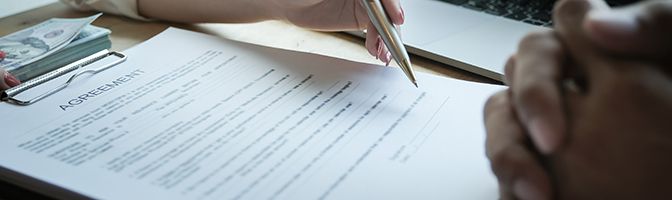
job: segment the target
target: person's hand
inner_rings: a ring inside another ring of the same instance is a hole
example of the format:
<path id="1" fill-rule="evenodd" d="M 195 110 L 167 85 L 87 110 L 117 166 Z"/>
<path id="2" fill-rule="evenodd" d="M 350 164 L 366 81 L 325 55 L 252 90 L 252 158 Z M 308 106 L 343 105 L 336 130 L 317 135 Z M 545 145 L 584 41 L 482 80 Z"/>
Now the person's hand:
<path id="1" fill-rule="evenodd" d="M 501 190 L 510 197 L 548 197 L 552 191 L 547 187 L 549 182 L 547 175 L 538 172 L 542 164 L 533 157 L 535 149 L 539 149 L 546 154 L 555 153 L 564 142 L 565 126 L 563 104 L 560 98 L 562 74 L 561 64 L 567 64 L 563 51 L 553 41 L 553 33 L 529 35 L 521 44 L 521 52 L 511 58 L 506 67 L 506 83 L 512 86 L 509 95 L 497 95 L 491 99 L 506 99 L 497 101 L 518 102 L 509 104 L 512 108 L 506 108 L 501 104 L 490 103 L 486 108 L 486 126 L 488 130 L 488 155 L 493 162 L 493 170 L 499 174 L 500 183 L 504 183 Z M 582 22 L 588 38 L 603 51 L 615 56 L 637 58 L 665 63 L 670 63 L 664 59 L 670 59 L 668 55 L 672 46 L 670 37 L 664 37 L 670 34 L 671 12 L 670 1 L 650 1 L 626 7 L 609 10 L 603 8 L 593 10 Z M 528 131 L 531 119 L 535 119 L 548 127 L 558 127 L 545 131 Z M 516 119 L 488 117 L 505 111 L 514 115 Z M 528 140 L 524 133 L 532 136 L 532 145 L 526 146 Z M 555 17 L 564 17 L 573 13 L 557 13 Z M 527 180 L 527 184 L 519 183 L 517 189 L 513 189 L 517 182 L 525 182 L 516 180 Z M 670 65 L 663 65 L 663 71 L 670 72 Z M 527 119 L 526 123 L 514 124 L 521 119 Z M 507 132 L 502 130 L 518 130 Z M 522 49 L 532 49 L 524 52 Z"/>
<path id="2" fill-rule="evenodd" d="M 357 30 L 367 29 L 365 45 L 370 54 L 375 56 L 382 61 L 388 63 L 391 61 L 391 56 L 381 39 L 377 31 L 371 22 L 360 0 L 279 0 L 285 5 L 288 12 L 286 12 L 287 20 L 292 23 L 299 26 L 317 30 L 328 31 Z M 400 25 L 404 23 L 404 13 L 399 0 L 380 0 L 392 22 L 396 25 Z"/>
<path id="3" fill-rule="evenodd" d="M 567 77 L 575 82 L 576 87 L 569 87 L 563 91 L 567 113 L 568 136 L 565 145 L 549 157 L 548 166 L 555 179 L 555 188 L 559 198 L 576 199 L 660 199 L 669 198 L 672 186 L 672 174 L 668 170 L 672 168 L 672 160 L 668 159 L 672 151 L 672 123 L 672 74 L 669 70 L 672 66 L 669 58 L 658 57 L 658 54 L 667 54 L 672 46 L 659 44 L 656 51 L 645 50 L 623 54 L 623 50 L 604 51 L 604 46 L 589 36 L 585 18 L 593 13 L 605 12 L 606 6 L 601 2 L 581 0 L 559 2 L 555 15 L 556 30 L 567 50 L 568 61 L 567 68 Z M 649 40 L 664 43 L 672 33 L 665 25 L 671 18 L 657 18 L 672 15 L 672 7 L 668 1 L 642 3 L 639 8 L 647 8 L 645 16 L 658 16 L 650 18 L 637 17 L 641 24 L 654 23 L 659 20 L 656 26 L 643 26 L 662 37 L 640 34 Z"/>
<path id="4" fill-rule="evenodd" d="M 6 72 L 4 68 L 0 67 L 0 75 L 2 78 L 2 80 L 0 80 L 0 91 L 3 91 L 10 88 L 20 84 L 20 81 L 12 75 L 10 73 Z M 1 51 L 0 52 L 0 61 L 2 61 L 5 57 L 5 53 Z"/>
<path id="5" fill-rule="evenodd" d="M 592 9 L 583 21 L 575 22 L 582 24 L 585 33 L 593 44 L 599 46 L 599 50 L 604 51 L 616 56 L 643 59 L 658 62 L 669 62 L 672 55 L 672 37 L 668 37 L 672 30 L 672 1 L 658 0 L 651 0 L 620 8 L 608 9 L 604 3 L 600 3 L 600 9 Z M 529 132 L 535 147 L 545 154 L 553 153 L 557 149 L 563 145 L 566 129 L 561 106 L 559 88 L 561 84 L 561 70 L 531 65 L 521 67 L 511 64 L 506 67 L 505 82 L 513 88 L 513 100 L 522 122 Z M 574 13 L 557 14 L 553 17 L 558 20 L 569 16 L 560 15 L 574 15 Z M 518 84 L 512 84 L 514 77 L 518 80 Z M 549 64 L 544 63 L 540 65 L 548 66 Z M 512 56 L 512 61 L 517 56 Z M 668 73 L 672 69 L 667 69 Z"/>
<path id="6" fill-rule="evenodd" d="M 597 45 L 603 50 L 619 56 L 648 60 L 652 61 L 669 63 L 672 59 L 672 37 L 669 36 L 672 31 L 672 1 L 666 0 L 651 0 L 641 2 L 631 6 L 613 9 L 602 9 L 590 11 L 586 19 L 583 23 L 583 27 L 586 31 L 587 36 Z"/>
<path id="7" fill-rule="evenodd" d="M 229 0 L 221 0 L 217 1 L 203 0 L 178 1 L 174 0 L 137 0 L 139 14 L 144 17 L 177 22 L 185 22 L 234 23 L 253 22 L 265 20 L 285 20 L 295 25 L 314 30 L 328 31 L 367 30 L 366 41 L 365 45 L 368 51 L 382 61 L 388 63 L 391 59 L 390 55 L 371 22 L 360 0 Z M 380 0 L 392 22 L 398 26 L 404 23 L 404 14 L 400 4 L 400 0 Z"/>
<path id="8" fill-rule="evenodd" d="M 553 193 L 550 178 L 540 161 L 538 152 L 532 145 L 528 130 L 522 122 L 521 117 L 516 109 L 518 105 L 515 96 L 521 90 L 529 94 L 530 86 L 535 86 L 533 82 L 547 81 L 560 79 L 561 65 L 565 59 L 564 50 L 554 32 L 548 31 L 529 34 L 521 41 L 518 51 L 515 56 L 510 58 L 506 65 L 507 73 L 507 83 L 511 88 L 494 95 L 487 101 L 484 111 L 485 125 L 487 134 L 486 147 L 487 156 L 491 162 L 491 167 L 498 179 L 501 199 L 550 199 Z M 561 98 L 559 92 L 551 98 L 558 98 L 557 105 L 544 105 L 554 108 L 559 116 L 564 111 L 559 102 Z M 521 72 L 537 74 L 533 77 L 517 75 Z M 555 85 L 547 85 L 548 88 L 556 89 Z M 527 88 L 520 88 L 520 85 L 526 85 Z M 513 79 L 514 68 L 517 73 Z M 546 109 L 538 112 L 550 111 Z M 533 91 L 537 92 L 547 92 L 545 91 Z M 528 101 L 536 101 L 532 99 Z"/>

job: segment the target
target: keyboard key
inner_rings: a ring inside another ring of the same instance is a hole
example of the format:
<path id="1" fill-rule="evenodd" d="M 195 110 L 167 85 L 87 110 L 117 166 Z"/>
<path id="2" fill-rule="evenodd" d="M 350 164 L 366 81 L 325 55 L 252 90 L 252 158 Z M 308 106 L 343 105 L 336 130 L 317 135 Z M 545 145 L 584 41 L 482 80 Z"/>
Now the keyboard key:
<path id="1" fill-rule="evenodd" d="M 479 7 L 478 7 L 468 3 L 467 4 L 463 4 L 462 6 L 469 9 L 477 11 L 481 11 L 484 9 Z"/>
<path id="2" fill-rule="evenodd" d="M 480 11 L 496 16 L 500 16 L 530 24 L 541 26 L 552 27 L 552 10 L 554 3 L 558 0 L 440 0 L 442 1 L 473 10 Z M 620 2 L 627 2 L 638 1 L 636 0 L 606 0 L 612 5 L 624 4 Z"/>
<path id="3" fill-rule="evenodd" d="M 549 12 L 543 11 L 538 11 L 538 12 L 532 15 L 532 19 L 533 18 L 537 20 L 547 22 L 551 20 L 551 14 Z"/>
<path id="4" fill-rule="evenodd" d="M 527 20 L 523 20 L 523 22 L 528 23 L 534 25 L 541 26 L 545 24 L 547 23 L 545 23 L 540 21 L 529 19 L 525 19 Z"/>
<path id="5" fill-rule="evenodd" d="M 501 1 L 492 1 L 488 3 L 486 9 L 484 10 L 485 12 L 490 14 L 499 16 L 503 15 L 508 14 L 508 11 L 506 9 L 506 4 L 505 4 Z"/>
<path id="6" fill-rule="evenodd" d="M 522 13 L 512 13 L 510 14 L 505 16 L 505 17 L 516 20 L 521 21 L 528 18 L 528 16 Z"/>
<path id="7" fill-rule="evenodd" d="M 477 7 L 481 9 L 487 9 L 488 7 L 488 3 L 491 1 L 489 0 L 471 0 L 467 3 L 473 5 L 475 7 Z"/>
<path id="8" fill-rule="evenodd" d="M 509 13 L 505 10 L 501 9 L 489 9 L 491 8 L 484 10 L 485 13 L 486 11 L 486 13 L 494 15 L 499 16 L 506 14 L 507 14 Z"/>
<path id="9" fill-rule="evenodd" d="M 460 5 L 464 4 L 469 0 L 442 0 L 442 1 L 456 5 Z"/>

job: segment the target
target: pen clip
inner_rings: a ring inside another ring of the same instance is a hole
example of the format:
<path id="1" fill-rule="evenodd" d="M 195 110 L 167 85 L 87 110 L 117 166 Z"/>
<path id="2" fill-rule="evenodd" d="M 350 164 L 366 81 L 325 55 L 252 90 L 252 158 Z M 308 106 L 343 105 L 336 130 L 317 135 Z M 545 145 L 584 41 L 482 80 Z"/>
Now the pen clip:
<path id="1" fill-rule="evenodd" d="M 103 50 L 75 62 L 43 75 L 12 88 L 6 90 L 1 94 L 0 99 L 16 105 L 26 106 L 32 104 L 58 92 L 65 88 L 76 78 L 84 74 L 96 74 L 121 63 L 127 59 L 127 56 L 122 53 L 114 51 Z M 105 58 L 109 56 L 116 56 L 118 59 L 99 68 L 80 71 L 69 77 L 66 82 L 53 89 L 50 90 L 29 100 L 22 100 L 15 98 L 15 96 L 32 88 L 66 74 L 82 68 Z"/>

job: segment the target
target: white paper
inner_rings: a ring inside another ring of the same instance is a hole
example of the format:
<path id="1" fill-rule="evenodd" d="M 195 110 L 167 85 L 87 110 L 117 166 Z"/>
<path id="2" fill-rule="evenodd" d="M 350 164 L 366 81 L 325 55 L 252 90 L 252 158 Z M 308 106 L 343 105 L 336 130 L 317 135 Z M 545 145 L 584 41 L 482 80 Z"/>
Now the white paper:
<path id="1" fill-rule="evenodd" d="M 92 198 L 111 199 L 494 199 L 498 196 L 496 180 L 490 170 L 484 151 L 484 131 L 482 123 L 482 106 L 488 96 L 502 87 L 454 80 L 419 73 L 420 88 L 416 90 L 399 69 L 350 62 L 328 57 L 249 45 L 177 29 L 171 29 L 126 52 L 129 58 L 126 62 L 94 76 L 75 81 L 71 86 L 57 94 L 26 108 L 1 103 L 0 165 L 4 168 Z"/>

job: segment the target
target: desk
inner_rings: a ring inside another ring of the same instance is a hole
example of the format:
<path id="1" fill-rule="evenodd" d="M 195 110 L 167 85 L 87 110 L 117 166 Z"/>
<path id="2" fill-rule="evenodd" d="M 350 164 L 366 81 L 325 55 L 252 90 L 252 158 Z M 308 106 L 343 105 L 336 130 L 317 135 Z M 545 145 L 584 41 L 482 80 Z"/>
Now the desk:
<path id="1" fill-rule="evenodd" d="M 95 25 L 108 28 L 112 31 L 111 37 L 113 50 L 122 50 L 128 48 L 148 39 L 161 32 L 170 26 L 206 33 L 229 39 L 279 48 L 321 54 L 360 62 L 380 64 L 381 62 L 370 56 L 364 47 L 364 39 L 342 33 L 333 33 L 317 32 L 304 29 L 280 21 L 270 21 L 247 24 L 179 24 L 160 22 L 143 22 L 121 17 L 109 15 L 104 15 L 94 22 Z M 82 17 L 95 14 L 91 12 L 77 12 L 60 3 L 55 3 L 26 12 L 0 19 L 0 35 L 5 35 L 33 25 L 53 17 Z M 412 55 L 413 65 L 417 71 L 472 81 L 491 83 L 497 83 L 496 81 L 436 62 Z M 44 199 L 45 197 L 0 181 L 0 199 Z"/>

